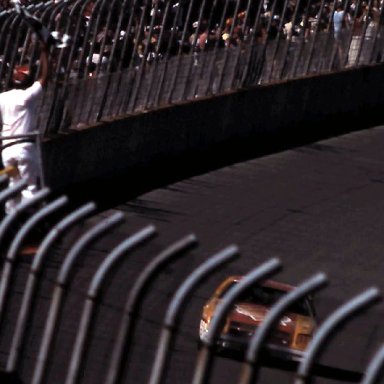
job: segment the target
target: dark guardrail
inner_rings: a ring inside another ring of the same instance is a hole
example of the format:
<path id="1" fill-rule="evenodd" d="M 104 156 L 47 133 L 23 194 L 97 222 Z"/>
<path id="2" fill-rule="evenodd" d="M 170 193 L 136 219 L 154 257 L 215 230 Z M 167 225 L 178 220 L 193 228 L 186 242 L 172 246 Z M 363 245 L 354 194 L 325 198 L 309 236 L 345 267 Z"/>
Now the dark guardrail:
<path id="1" fill-rule="evenodd" d="M 244 0 L 68 0 L 34 3 L 26 1 L 26 9 L 41 20 L 57 37 L 69 35 L 72 41 L 66 48 L 51 48 L 51 81 L 42 101 L 39 127 L 45 135 L 58 133 L 93 125 L 102 120 L 145 111 L 177 103 L 194 100 L 248 87 L 273 83 L 318 74 L 340 71 L 365 65 L 374 65 L 383 61 L 383 2 L 355 0 L 337 2 L 326 0 L 266 0 L 262 1 Z M 10 87 L 12 68 L 17 64 L 34 64 L 39 52 L 39 47 L 20 15 L 10 5 L 0 13 L 0 66 L 1 90 Z"/>

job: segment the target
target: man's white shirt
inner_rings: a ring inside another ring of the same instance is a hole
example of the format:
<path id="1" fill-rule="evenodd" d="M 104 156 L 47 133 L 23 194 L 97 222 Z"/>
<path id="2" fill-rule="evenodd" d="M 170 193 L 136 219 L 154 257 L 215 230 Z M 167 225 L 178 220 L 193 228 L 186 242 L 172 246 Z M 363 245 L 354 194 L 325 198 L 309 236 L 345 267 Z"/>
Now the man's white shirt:
<path id="1" fill-rule="evenodd" d="M 32 86 L 24 90 L 16 89 L 0 93 L 0 109 L 3 126 L 1 134 L 4 137 L 27 134 L 35 130 L 37 121 L 37 114 L 39 97 L 43 91 L 42 84 L 37 80 Z M 21 143 L 16 146 L 20 148 L 32 145 L 30 143 Z M 3 141 L 3 144 L 7 144 L 11 141 Z M 6 149 L 11 150 L 12 146 Z"/>

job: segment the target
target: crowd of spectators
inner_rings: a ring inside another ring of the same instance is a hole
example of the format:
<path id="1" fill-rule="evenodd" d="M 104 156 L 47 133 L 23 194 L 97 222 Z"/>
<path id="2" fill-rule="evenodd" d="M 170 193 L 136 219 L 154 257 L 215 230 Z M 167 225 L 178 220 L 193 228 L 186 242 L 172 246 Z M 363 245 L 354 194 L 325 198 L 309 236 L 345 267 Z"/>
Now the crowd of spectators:
<path id="1" fill-rule="evenodd" d="M 11 0 L 0 0 L 0 11 L 4 11 L 5 10 L 13 8 Z M 23 5 L 27 5 L 33 3 L 37 3 L 37 1 L 33 2 L 26 0 L 22 0 L 19 2 Z"/>
<path id="2" fill-rule="evenodd" d="M 260 8 L 258 2 L 246 0 L 221 0 L 214 2 L 215 6 L 211 2 L 174 0 L 152 0 L 148 2 L 137 0 L 130 10 L 134 15 L 133 21 L 128 15 L 122 24 L 120 38 L 128 39 L 129 47 L 125 52 L 124 63 L 140 63 L 143 59 L 150 61 L 159 56 L 181 52 L 187 53 L 205 51 L 225 47 L 237 47 L 250 42 L 263 42 L 277 38 L 294 40 L 302 38 L 307 41 L 315 33 L 332 32 L 344 30 L 354 35 L 372 35 L 375 28 L 379 25 L 382 5 L 381 0 L 373 0 L 369 3 L 363 0 L 353 0 L 345 2 L 338 2 L 327 0 L 302 0 L 297 2 L 293 0 L 261 0 Z M 107 61 L 109 53 L 108 48 L 112 43 L 116 24 L 112 21 L 109 26 L 101 25 L 97 40 L 101 41 L 106 36 L 106 51 L 101 53 Z M 124 29 L 130 22 L 132 26 L 128 32 Z"/>
<path id="3" fill-rule="evenodd" d="M 303 38 L 306 42 L 314 33 L 325 32 L 333 33 L 335 38 L 339 38 L 341 30 L 349 30 L 353 35 L 372 34 L 381 22 L 382 0 L 349 0 L 341 2 L 330 0 L 261 0 L 261 3 L 250 0 L 218 0 L 214 2 L 199 0 L 142 0 L 88 1 L 82 14 L 75 13 L 75 20 L 69 20 L 69 13 L 73 5 L 78 2 L 69 1 L 63 12 L 56 15 L 54 30 L 62 30 L 77 31 L 74 41 L 78 53 L 73 58 L 73 67 L 79 69 L 79 54 L 86 57 L 87 72 L 92 72 L 95 67 L 105 68 L 111 60 L 111 69 L 118 67 L 137 66 L 144 60 L 148 62 L 160 57 L 182 53 L 199 52 L 224 47 L 237 47 L 252 42 L 263 42 L 277 38 L 293 40 Z M 0 9 L 7 9 L 11 7 L 10 0 L 1 0 Z M 101 15 L 96 22 L 92 16 L 93 12 Z M 79 16 L 81 18 L 80 29 L 75 29 Z M 34 1 L 21 0 L 25 6 Z M 123 2 L 127 6 L 122 10 Z M 54 0 L 58 3 L 65 0 Z"/>
<path id="4" fill-rule="evenodd" d="M 39 0 L 40 7 L 29 7 L 30 11 L 59 36 L 69 34 L 72 38 L 71 44 L 61 49 L 52 48 L 50 54 L 52 83 L 55 88 L 52 117 L 46 125 L 56 127 L 67 118 L 62 118 L 68 90 L 73 85 L 84 84 L 76 79 L 85 79 L 84 85 L 103 84 L 106 78 L 118 82 L 119 76 L 98 76 L 107 72 L 123 73 L 126 68 L 128 75 L 123 77 L 129 91 L 122 102 L 128 103 L 132 94 L 132 105 L 138 99 L 132 89 L 141 89 L 142 81 L 153 82 L 157 62 L 163 61 L 164 75 L 169 83 L 159 77 L 170 89 L 169 96 L 178 80 L 189 81 L 193 62 L 196 84 L 192 84 L 190 93 L 194 96 L 204 94 L 205 89 L 220 90 L 226 67 L 220 60 L 225 56 L 233 59 L 233 76 L 228 76 L 230 84 L 259 84 L 259 80 L 265 76 L 266 81 L 300 76 L 298 61 L 305 56 L 303 46 L 309 50 L 318 43 L 317 36 L 325 37 L 326 44 L 319 51 L 318 59 L 331 58 L 322 68 L 337 69 L 356 64 L 355 58 L 360 55 L 358 40 L 376 39 L 382 26 L 383 0 L 164 0 Z M 30 34 L 17 33 L 23 28 L 16 29 L 22 24 L 15 23 L 15 43 L 7 44 L 8 39 L 0 35 L 0 66 L 3 90 L 7 87 L 4 67 L 11 74 L 11 66 L 25 60 L 36 61 L 36 44 L 24 38 Z M 0 0 L 0 11 L 4 10 L 0 25 L 5 20 L 12 6 L 11 0 Z M 279 56 L 271 49 L 280 45 L 269 43 L 285 41 L 290 44 L 281 44 L 280 49 L 282 60 L 278 61 Z M 207 85 L 201 94 L 197 86 L 205 81 Z M 308 61 L 302 60 L 308 69 L 312 57 L 310 52 Z M 354 56 L 350 51 L 354 43 L 358 48 Z M 21 0 L 24 5 L 34 4 L 32 0 Z M 182 76 L 177 73 L 180 66 L 184 71 Z M 348 42 L 348 47 L 341 48 L 341 43 Z M 333 65 L 334 56 L 340 64 Z M 11 63 L 16 51 L 19 56 Z M 271 75 L 276 67 L 277 77 Z M 40 4 L 49 2 L 49 8 Z M 208 63 L 206 72 L 202 63 Z M 91 77 L 96 77 L 97 81 L 87 80 Z M 271 69 L 266 77 L 265 68 Z M 146 72 L 147 67 L 155 70 Z M 305 68 L 304 75 L 310 72 Z M 203 72 L 209 75 L 203 78 Z M 150 95 L 150 87 L 146 96 Z"/>

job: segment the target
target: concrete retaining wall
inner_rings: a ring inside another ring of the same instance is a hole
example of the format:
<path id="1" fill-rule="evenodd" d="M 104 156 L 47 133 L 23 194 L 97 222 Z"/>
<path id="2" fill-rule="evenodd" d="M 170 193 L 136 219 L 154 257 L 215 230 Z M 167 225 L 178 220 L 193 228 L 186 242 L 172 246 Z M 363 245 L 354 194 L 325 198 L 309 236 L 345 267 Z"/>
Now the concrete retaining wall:
<path id="1" fill-rule="evenodd" d="M 183 167 L 183 158 L 204 158 L 209 170 L 209 154 L 236 161 L 246 153 L 250 156 L 256 155 L 267 148 L 291 146 L 351 130 L 372 126 L 384 122 L 382 114 L 384 107 L 384 65 L 339 73 L 319 76 L 236 92 L 218 97 L 197 101 L 108 122 L 59 138 L 47 140 L 43 146 L 46 180 L 48 185 L 57 190 L 99 179 L 119 176 L 124 177 L 139 170 L 143 170 L 163 164 L 164 176 L 171 167 Z"/>

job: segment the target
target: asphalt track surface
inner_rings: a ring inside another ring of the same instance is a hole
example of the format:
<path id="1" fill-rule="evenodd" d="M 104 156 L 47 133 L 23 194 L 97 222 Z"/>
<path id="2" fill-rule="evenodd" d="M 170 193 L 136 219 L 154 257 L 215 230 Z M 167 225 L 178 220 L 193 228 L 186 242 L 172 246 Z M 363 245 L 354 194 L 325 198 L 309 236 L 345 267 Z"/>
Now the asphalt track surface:
<path id="1" fill-rule="evenodd" d="M 94 272 L 108 253 L 127 236 L 150 224 L 156 225 L 158 236 L 125 258 L 103 292 L 100 309 L 81 382 L 94 384 L 103 382 L 122 309 L 132 283 L 148 262 L 166 247 L 188 234 L 195 233 L 199 242 L 198 247 L 170 265 L 153 283 L 143 305 L 128 366 L 127 383 L 146 383 L 150 374 L 164 313 L 175 291 L 194 268 L 219 251 L 232 244 L 238 245 L 241 252 L 240 258 L 209 277 L 193 294 L 182 317 L 167 376 L 167 383 L 179 384 L 191 382 L 197 355 L 196 343 L 202 306 L 216 285 L 228 274 L 244 274 L 272 257 L 281 258 L 284 269 L 273 278 L 295 285 L 321 270 L 328 275 L 331 284 L 314 297 L 320 323 L 343 303 L 372 286 L 384 289 L 384 127 L 375 127 L 235 164 L 162 187 L 100 213 L 67 234 L 50 259 L 33 322 L 20 373 L 27 383 L 31 376 L 54 278 L 63 256 L 73 242 L 89 227 L 116 211 L 124 211 L 126 222 L 88 248 L 74 275 L 51 360 L 48 382 L 59 383 L 64 381 L 85 293 Z M 321 359 L 322 363 L 353 370 L 364 370 L 373 354 L 384 340 L 384 306 L 380 303 L 348 323 L 331 341 Z M 211 383 L 236 383 L 241 369 L 241 363 L 217 357 Z M 293 374 L 271 369 L 263 369 L 258 383 L 292 383 Z M 20 267 L 8 315 L 11 319 L 23 289 L 23 273 L 30 261 L 24 260 Z M 3 335 L 0 358 L 4 361 L 7 351 L 7 337 Z M 335 381 L 319 379 L 318 383 L 331 383 Z M 11 324 L 5 334 L 11 334 Z"/>

